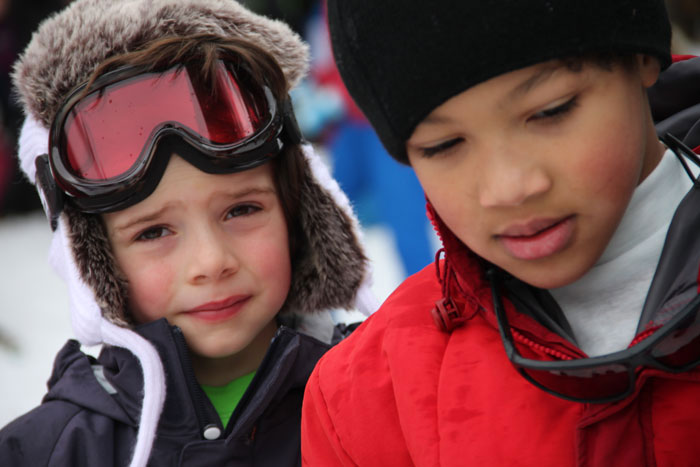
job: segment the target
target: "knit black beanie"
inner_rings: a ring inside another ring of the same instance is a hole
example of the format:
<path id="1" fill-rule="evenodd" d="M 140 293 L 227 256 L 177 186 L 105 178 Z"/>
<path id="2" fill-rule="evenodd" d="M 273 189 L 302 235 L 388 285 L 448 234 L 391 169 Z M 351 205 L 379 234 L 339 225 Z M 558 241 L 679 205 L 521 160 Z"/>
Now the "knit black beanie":
<path id="1" fill-rule="evenodd" d="M 374 127 L 389 153 L 401 162 L 407 163 L 405 144 L 419 122 L 435 108 L 451 97 L 479 83 L 501 74 L 548 60 L 597 53 L 627 54 L 646 53 L 657 57 L 664 69 L 670 64 L 670 26 L 663 0 L 329 0 L 328 12 L 332 46 L 339 71 L 351 95 Z"/>

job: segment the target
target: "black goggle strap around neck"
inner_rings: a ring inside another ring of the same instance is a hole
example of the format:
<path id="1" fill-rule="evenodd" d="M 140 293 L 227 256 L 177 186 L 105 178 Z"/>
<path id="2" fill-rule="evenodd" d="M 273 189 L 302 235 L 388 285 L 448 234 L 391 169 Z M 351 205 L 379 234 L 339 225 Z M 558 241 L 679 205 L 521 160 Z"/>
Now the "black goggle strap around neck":
<path id="1" fill-rule="evenodd" d="M 674 153 L 681 163 L 686 172 L 695 185 L 699 185 L 700 182 L 690 169 L 687 163 L 686 158 L 691 160 L 697 167 L 700 167 L 700 157 L 690 148 L 686 145 L 678 138 L 670 133 L 665 133 L 667 134 L 659 139 Z"/>
<path id="2" fill-rule="evenodd" d="M 494 265 L 487 265 L 485 274 L 488 280 L 490 288 L 493 305 L 494 314 L 496 315 L 499 332 L 507 354 L 510 360 L 515 349 L 512 340 L 512 336 L 502 303 L 500 296 L 500 283 L 501 281 L 499 269 Z"/>

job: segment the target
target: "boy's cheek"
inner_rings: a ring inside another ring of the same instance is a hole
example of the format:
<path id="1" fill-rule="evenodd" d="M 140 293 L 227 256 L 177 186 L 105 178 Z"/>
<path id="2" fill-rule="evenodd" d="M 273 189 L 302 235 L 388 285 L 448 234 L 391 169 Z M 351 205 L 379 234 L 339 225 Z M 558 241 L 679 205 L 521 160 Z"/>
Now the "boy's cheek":
<path id="1" fill-rule="evenodd" d="M 644 157 L 642 151 L 630 145 L 616 145 L 613 139 L 610 143 L 591 147 L 590 157 L 579 158 L 575 173 L 569 177 L 572 189 L 579 189 L 589 193 L 588 196 L 596 196 L 596 193 L 616 199 L 620 196 L 627 198 L 631 195 L 638 183 Z"/>
<path id="2" fill-rule="evenodd" d="M 129 278 L 129 300 L 133 315 L 139 323 L 149 322 L 160 318 L 167 315 L 169 308 L 174 304 L 170 303 L 172 299 L 171 292 L 174 275 L 171 268 L 160 268 L 156 271 L 147 268 L 141 270 L 140 274 L 133 274 Z"/>

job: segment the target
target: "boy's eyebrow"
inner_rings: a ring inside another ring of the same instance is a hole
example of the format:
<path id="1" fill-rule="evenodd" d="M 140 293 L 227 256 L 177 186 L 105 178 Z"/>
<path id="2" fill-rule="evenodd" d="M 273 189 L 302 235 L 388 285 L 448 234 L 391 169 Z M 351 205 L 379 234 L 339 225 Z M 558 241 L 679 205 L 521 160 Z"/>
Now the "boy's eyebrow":
<path id="1" fill-rule="evenodd" d="M 120 231 L 127 230 L 138 224 L 151 222 L 157 219 L 165 212 L 173 207 L 172 203 L 168 203 L 159 209 L 154 211 L 127 221 L 125 224 L 115 227 L 115 231 Z M 271 186 L 253 186 L 234 192 L 229 195 L 231 199 L 236 199 L 257 194 L 265 195 L 270 194 L 274 195 L 277 191 Z"/>
<path id="2" fill-rule="evenodd" d="M 270 186 L 254 186 L 252 187 L 246 188 L 231 194 L 231 198 L 239 198 L 255 194 L 275 194 L 276 190 Z"/>
<path id="3" fill-rule="evenodd" d="M 554 74 L 561 66 L 555 65 L 551 65 L 549 66 L 544 66 L 536 71 L 530 76 L 519 84 L 509 92 L 503 100 L 504 103 L 508 102 L 524 95 L 536 87 L 542 84 Z M 450 117 L 445 117 L 438 114 L 431 113 L 420 122 L 422 124 L 439 124 L 451 121 Z"/>
<path id="4" fill-rule="evenodd" d="M 159 218 L 163 213 L 172 208 L 172 204 L 167 204 L 157 210 L 135 218 L 129 220 L 125 223 L 121 225 L 115 226 L 115 231 L 120 231 L 127 230 L 138 224 L 151 222 Z"/>
<path id="5" fill-rule="evenodd" d="M 536 71 L 529 77 L 516 86 L 515 88 L 508 93 L 507 100 L 509 100 L 521 97 L 526 94 L 534 88 L 540 85 L 548 79 L 561 67 L 559 66 L 552 65 L 550 66 L 543 67 Z"/>

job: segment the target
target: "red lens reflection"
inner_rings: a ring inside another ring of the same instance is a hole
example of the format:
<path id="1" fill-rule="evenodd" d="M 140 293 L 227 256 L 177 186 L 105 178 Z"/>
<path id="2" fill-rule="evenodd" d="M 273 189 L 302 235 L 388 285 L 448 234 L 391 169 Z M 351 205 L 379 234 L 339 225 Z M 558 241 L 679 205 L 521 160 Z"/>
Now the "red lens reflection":
<path id="1" fill-rule="evenodd" d="M 233 75 L 222 65 L 218 68 L 215 93 L 202 93 L 193 84 L 186 69 L 136 76 L 108 86 L 87 96 L 71 110 L 63 126 L 63 135 L 67 166 L 79 177 L 90 180 L 105 180 L 124 174 L 138 162 L 155 131 L 168 122 L 175 122 L 215 144 L 234 144 L 254 134 L 266 120 L 266 100 L 261 96 L 252 96 L 248 93 L 243 93 Z"/>

